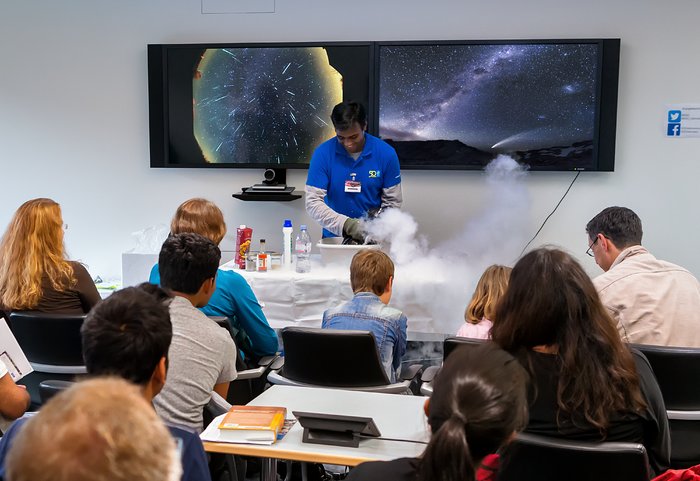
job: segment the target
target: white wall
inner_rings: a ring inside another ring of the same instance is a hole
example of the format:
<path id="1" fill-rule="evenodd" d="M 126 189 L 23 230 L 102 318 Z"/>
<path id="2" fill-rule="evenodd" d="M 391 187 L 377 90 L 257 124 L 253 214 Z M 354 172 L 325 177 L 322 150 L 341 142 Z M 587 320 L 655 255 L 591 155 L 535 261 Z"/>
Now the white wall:
<path id="1" fill-rule="evenodd" d="M 31 197 L 48 196 L 61 203 L 69 228 L 66 239 L 69 255 L 87 263 L 93 276 L 119 277 L 121 253 L 134 246 L 130 233 L 158 223 L 167 223 L 178 203 L 192 196 L 205 196 L 220 205 L 231 228 L 242 222 L 254 226 L 256 238 L 267 237 L 272 248 L 281 248 L 281 219 L 292 218 L 296 226 L 307 221 L 302 200 L 289 203 L 241 202 L 230 194 L 261 179 L 262 170 L 149 169 L 146 52 L 147 43 L 442 39 L 551 38 L 620 37 L 622 41 L 616 172 L 612 173 L 584 173 L 534 244 L 555 243 L 572 251 L 593 275 L 598 269 L 586 255 L 585 222 L 607 205 L 625 205 L 639 212 L 646 230 L 644 243 L 659 257 L 680 263 L 700 276 L 700 257 L 694 254 L 699 232 L 696 212 L 700 166 L 700 139 L 665 139 L 663 127 L 665 103 L 700 102 L 700 36 L 697 32 L 700 6 L 696 0 L 658 1 L 593 0 L 586 2 L 567 0 L 506 0 L 487 2 L 464 0 L 393 0 L 341 2 L 314 0 L 277 0 L 275 14 L 203 15 L 198 0 L 62 0 L 58 2 L 26 0 L 0 3 L 0 206 L 0 226 L 3 230 L 17 206 Z M 475 211 L 482 208 L 483 174 L 472 172 L 403 172 L 405 209 L 416 217 L 421 231 L 433 241 L 453 235 Z M 526 181 L 532 197 L 530 228 L 532 234 L 556 203 L 575 174 L 569 173 L 534 173 Z M 289 171 L 287 183 L 303 189 L 306 171 Z M 233 236 L 228 236 L 222 247 L 230 250 Z M 311 234 L 318 238 L 320 230 L 314 226 Z"/>

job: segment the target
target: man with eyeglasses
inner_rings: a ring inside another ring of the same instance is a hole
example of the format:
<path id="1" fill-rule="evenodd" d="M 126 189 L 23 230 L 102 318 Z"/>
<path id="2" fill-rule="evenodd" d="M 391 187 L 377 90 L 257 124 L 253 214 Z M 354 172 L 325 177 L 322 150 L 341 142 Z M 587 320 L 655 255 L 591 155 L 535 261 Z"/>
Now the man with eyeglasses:
<path id="1" fill-rule="evenodd" d="M 388 208 L 399 208 L 402 202 L 401 181 L 399 161 L 395 150 L 384 141 L 367 133 L 367 120 L 364 106 L 355 102 L 342 102 L 334 107 L 330 117 L 337 135 L 320 145 L 312 156 L 305 189 L 306 197 L 305 203 L 308 214 L 324 228 L 323 237 L 345 236 L 359 243 L 364 243 L 364 234 L 360 219 L 370 212 Z"/>
<path id="2" fill-rule="evenodd" d="M 642 246 L 642 226 L 640 218 L 630 209 L 622 207 L 608 207 L 591 219 L 586 226 L 589 247 L 587 252 L 605 272 L 593 280 L 602 301 L 612 314 L 622 338 L 625 342 L 667 346 L 700 347 L 700 283 L 689 271 L 677 265 L 657 259 Z"/>

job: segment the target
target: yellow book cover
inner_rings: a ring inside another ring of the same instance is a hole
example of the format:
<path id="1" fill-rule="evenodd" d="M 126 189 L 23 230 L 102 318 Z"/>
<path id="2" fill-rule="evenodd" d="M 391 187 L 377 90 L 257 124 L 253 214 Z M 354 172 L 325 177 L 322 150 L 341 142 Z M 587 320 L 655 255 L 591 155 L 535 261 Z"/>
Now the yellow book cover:
<path id="1" fill-rule="evenodd" d="M 280 430 L 284 425 L 286 414 L 286 408 L 282 407 L 260 406 L 236 406 L 231 407 L 218 426 L 220 441 L 233 442 L 274 443 Z"/>

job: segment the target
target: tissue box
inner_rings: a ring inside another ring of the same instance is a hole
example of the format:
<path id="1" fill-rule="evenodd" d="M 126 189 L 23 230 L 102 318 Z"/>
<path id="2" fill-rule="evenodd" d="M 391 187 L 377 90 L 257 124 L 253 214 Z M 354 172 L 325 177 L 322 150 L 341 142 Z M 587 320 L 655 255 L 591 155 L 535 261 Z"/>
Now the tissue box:
<path id="1" fill-rule="evenodd" d="M 122 253 L 122 287 L 134 286 L 148 281 L 152 267 L 158 262 L 158 253 L 149 254 L 133 253 Z"/>

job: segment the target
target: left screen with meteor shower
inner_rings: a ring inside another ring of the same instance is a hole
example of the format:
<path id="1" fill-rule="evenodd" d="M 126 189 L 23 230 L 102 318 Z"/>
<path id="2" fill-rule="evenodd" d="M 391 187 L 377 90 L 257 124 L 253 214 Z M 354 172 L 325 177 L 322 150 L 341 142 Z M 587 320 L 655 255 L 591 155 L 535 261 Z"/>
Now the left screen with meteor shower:
<path id="1" fill-rule="evenodd" d="M 373 51 L 370 43 L 285 44 L 149 45 L 149 78 L 151 161 L 153 167 L 182 167 L 307 168 L 314 148 L 335 134 L 329 118 L 332 107 L 344 100 L 354 100 L 368 105 L 372 96 Z"/>

